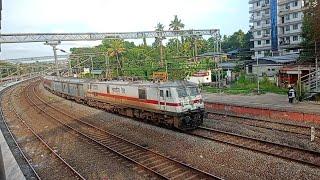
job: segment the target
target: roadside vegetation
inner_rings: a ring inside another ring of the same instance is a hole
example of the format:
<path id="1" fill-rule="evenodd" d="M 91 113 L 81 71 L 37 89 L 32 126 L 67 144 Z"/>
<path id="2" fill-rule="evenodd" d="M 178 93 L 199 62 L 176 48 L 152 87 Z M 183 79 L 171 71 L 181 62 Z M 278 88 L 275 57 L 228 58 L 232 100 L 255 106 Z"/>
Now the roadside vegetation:
<path id="1" fill-rule="evenodd" d="M 259 93 L 258 90 L 258 82 L 256 78 L 254 77 L 247 76 L 243 74 L 234 82 L 230 86 L 222 88 L 218 88 L 209 86 L 204 86 L 203 89 L 206 92 L 215 93 L 236 94 L 246 94 L 244 95 L 255 94 L 273 93 L 280 94 L 287 94 L 287 89 L 285 88 L 281 88 L 275 85 L 275 83 L 271 81 L 267 78 L 266 77 L 261 80 L 260 81 L 259 86 L 260 84 Z"/>
<path id="2" fill-rule="evenodd" d="M 135 43 L 118 39 L 108 40 L 110 39 L 103 40 L 101 45 L 91 48 L 71 48 L 72 53 L 71 58 L 72 67 L 77 67 L 81 69 L 84 67 L 95 69 L 101 69 L 106 70 L 109 77 L 136 77 L 140 79 L 151 79 L 153 72 L 168 72 L 169 79 L 176 80 L 181 80 L 188 76 L 200 70 L 207 70 L 212 69 L 217 65 L 212 61 L 212 57 L 201 57 L 202 54 L 209 52 L 215 52 L 217 41 L 213 38 L 206 39 L 202 37 L 180 37 L 177 32 L 177 37 L 168 39 L 155 38 L 153 43 L 147 44 L 147 39 L 142 39 L 141 44 L 136 45 Z M 244 33 L 243 31 L 239 30 L 232 35 L 223 37 L 221 46 L 223 51 L 226 52 L 235 48 L 250 48 L 250 33 Z M 157 23 L 155 30 L 159 32 L 166 30 L 164 29 L 177 30 L 182 30 L 185 26 L 182 21 L 178 16 L 174 16 L 167 27 L 161 23 Z M 96 55 L 90 57 L 90 53 L 95 54 Z M 223 57 L 220 61 L 224 61 Z"/>

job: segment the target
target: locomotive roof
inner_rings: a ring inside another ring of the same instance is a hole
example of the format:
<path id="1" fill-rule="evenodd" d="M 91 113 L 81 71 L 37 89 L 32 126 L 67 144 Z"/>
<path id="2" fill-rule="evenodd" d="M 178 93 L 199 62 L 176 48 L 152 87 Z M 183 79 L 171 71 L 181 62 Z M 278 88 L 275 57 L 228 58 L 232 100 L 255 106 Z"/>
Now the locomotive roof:
<path id="1" fill-rule="evenodd" d="M 105 84 L 123 85 L 130 86 L 139 86 L 158 87 L 172 87 L 191 86 L 198 86 L 196 85 L 198 84 L 187 81 L 177 81 L 159 82 L 161 83 L 155 82 L 157 83 L 146 81 L 115 81 L 117 80 L 109 81 L 99 81 L 87 79 L 70 78 L 64 77 L 46 76 L 45 79 L 48 79 L 58 81 L 74 83 L 86 83 Z"/>
<path id="2" fill-rule="evenodd" d="M 93 82 L 91 83 L 100 84 L 111 84 L 118 85 L 135 86 L 140 86 L 157 87 L 172 87 L 189 86 L 197 86 L 197 84 L 191 82 L 185 81 L 172 81 L 166 82 L 156 83 L 145 81 L 111 81 L 108 81 L 104 82 Z"/>

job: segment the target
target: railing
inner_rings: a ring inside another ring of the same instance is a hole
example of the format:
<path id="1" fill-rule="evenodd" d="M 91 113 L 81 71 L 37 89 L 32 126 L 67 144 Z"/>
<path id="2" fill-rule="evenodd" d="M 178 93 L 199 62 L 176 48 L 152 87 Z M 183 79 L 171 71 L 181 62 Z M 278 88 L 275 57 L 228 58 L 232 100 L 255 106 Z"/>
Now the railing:
<path id="1" fill-rule="evenodd" d="M 320 93 L 320 70 L 309 73 L 309 74 L 306 75 L 301 77 L 301 84 L 303 88 L 304 92 L 309 93 Z"/>

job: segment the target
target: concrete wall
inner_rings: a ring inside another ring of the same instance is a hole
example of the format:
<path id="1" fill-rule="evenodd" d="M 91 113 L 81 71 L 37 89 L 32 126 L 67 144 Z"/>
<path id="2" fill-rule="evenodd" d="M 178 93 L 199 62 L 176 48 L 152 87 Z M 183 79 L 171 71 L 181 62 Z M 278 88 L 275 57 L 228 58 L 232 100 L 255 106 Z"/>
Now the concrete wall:
<path id="1" fill-rule="evenodd" d="M 262 65 L 256 66 L 258 65 L 252 65 L 252 75 L 253 74 L 256 75 L 258 74 L 260 78 L 261 77 L 265 75 L 268 77 L 273 77 L 277 75 L 281 67 L 282 69 L 283 65 L 280 65 L 276 64 L 274 65 Z M 251 74 L 251 73 L 249 73 L 249 67 L 247 64 L 246 69 L 246 73 L 249 74 Z"/>

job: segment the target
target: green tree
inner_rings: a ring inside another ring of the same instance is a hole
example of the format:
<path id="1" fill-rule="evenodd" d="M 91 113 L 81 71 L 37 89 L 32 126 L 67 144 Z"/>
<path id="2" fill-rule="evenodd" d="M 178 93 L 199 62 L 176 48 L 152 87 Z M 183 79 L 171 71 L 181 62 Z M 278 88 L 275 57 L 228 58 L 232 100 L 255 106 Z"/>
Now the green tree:
<path id="1" fill-rule="evenodd" d="M 174 31 L 178 31 L 184 28 L 185 26 L 182 22 L 182 20 L 177 18 L 179 17 L 176 15 L 174 15 L 174 18 L 169 25 L 169 29 L 174 30 Z M 179 53 L 179 43 L 178 39 L 179 33 L 177 32 L 177 38 L 176 43 L 177 49 L 176 47 L 177 53 L 178 55 Z M 182 42 L 184 41 L 182 40 L 181 40 Z"/>
<path id="2" fill-rule="evenodd" d="M 115 57 L 117 62 L 117 74 L 118 76 L 122 74 L 118 73 L 120 72 L 118 71 L 122 69 L 122 59 L 121 61 L 120 57 L 125 51 L 124 43 L 123 40 L 117 39 L 116 40 L 112 40 L 110 44 L 110 46 L 107 50 L 108 55 L 111 57 Z"/>
<path id="3" fill-rule="evenodd" d="M 237 49 L 246 47 L 246 35 L 241 29 L 230 36 L 224 36 L 223 38 L 222 45 L 221 45 L 223 50 L 225 51 L 229 51 Z"/>
<path id="4" fill-rule="evenodd" d="M 320 7 L 317 2 L 317 0 L 310 0 L 308 4 L 306 4 L 308 7 L 304 14 L 303 24 L 302 29 L 302 34 L 303 40 L 302 44 L 303 50 L 300 56 L 300 60 L 314 62 L 315 56 L 319 56 L 319 49 L 316 53 L 315 50 L 315 45 L 320 46 Z"/>

